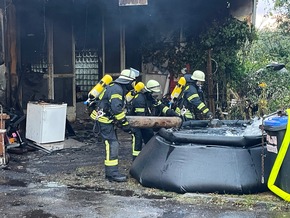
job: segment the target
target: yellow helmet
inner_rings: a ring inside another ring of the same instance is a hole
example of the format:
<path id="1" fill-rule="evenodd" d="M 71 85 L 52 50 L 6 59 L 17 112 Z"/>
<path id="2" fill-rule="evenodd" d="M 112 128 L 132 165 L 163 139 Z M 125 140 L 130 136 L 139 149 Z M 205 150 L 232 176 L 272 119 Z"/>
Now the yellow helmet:
<path id="1" fill-rule="evenodd" d="M 199 70 L 195 70 L 192 75 L 191 78 L 192 80 L 203 81 L 204 83 L 205 79 L 205 75 L 204 72 L 203 72 Z"/>
<path id="2" fill-rule="evenodd" d="M 158 81 L 154 80 L 149 80 L 146 85 L 145 89 L 147 90 L 145 91 L 159 93 L 161 92 L 161 87 Z"/>

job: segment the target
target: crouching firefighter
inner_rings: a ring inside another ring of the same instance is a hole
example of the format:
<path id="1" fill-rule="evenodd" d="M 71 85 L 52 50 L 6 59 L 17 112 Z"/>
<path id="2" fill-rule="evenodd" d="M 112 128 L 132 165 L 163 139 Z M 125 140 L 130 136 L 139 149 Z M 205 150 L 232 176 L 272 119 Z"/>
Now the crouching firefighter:
<path id="1" fill-rule="evenodd" d="M 133 88 L 132 86 L 134 85 L 136 77 L 136 72 L 128 69 L 124 69 L 121 73 L 119 77 L 107 86 L 103 93 L 99 97 L 99 101 L 97 111 L 98 116 L 96 120 L 99 127 L 100 134 L 104 142 L 105 146 L 105 154 L 106 154 L 104 163 L 105 165 L 105 178 L 109 180 L 109 181 L 124 182 L 127 180 L 127 176 L 120 173 L 118 167 L 118 159 L 119 147 L 120 145 L 117 138 L 116 130 L 115 126 L 122 128 L 123 131 L 131 134 L 131 128 L 126 118 L 124 103 L 124 98 L 126 93 Z"/>

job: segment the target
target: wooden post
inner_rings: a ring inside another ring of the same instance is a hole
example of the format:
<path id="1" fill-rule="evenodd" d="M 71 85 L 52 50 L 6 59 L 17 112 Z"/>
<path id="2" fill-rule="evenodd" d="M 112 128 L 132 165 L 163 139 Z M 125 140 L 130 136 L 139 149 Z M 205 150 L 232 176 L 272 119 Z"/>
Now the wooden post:
<path id="1" fill-rule="evenodd" d="M 6 63 L 8 67 L 8 79 L 7 83 L 8 85 L 7 89 L 8 99 L 7 97 L 8 102 L 8 106 L 16 106 L 14 105 L 18 99 L 17 94 L 18 81 L 17 70 L 17 47 L 16 18 L 16 12 L 15 7 L 12 1 L 7 1 L 7 4 L 9 4 L 9 7 L 7 7 L 6 15 L 7 17 L 7 23 L 6 27 L 7 29 L 6 33 L 7 41 L 7 60 L 5 60 Z"/>
<path id="2" fill-rule="evenodd" d="M 208 85 L 208 106 L 210 111 L 215 115 L 215 104 L 214 100 L 213 85 L 213 79 L 211 59 L 212 50 L 210 48 L 208 51 L 207 68 L 207 78 L 206 78 Z"/>
<path id="3" fill-rule="evenodd" d="M 106 50 L 105 41 L 106 34 L 105 29 L 105 18 L 103 13 L 102 16 L 102 75 L 103 77 L 106 73 L 106 68 L 105 70 L 106 64 L 105 65 L 106 60 L 106 55 L 105 48 Z"/>
<path id="4" fill-rule="evenodd" d="M 122 71 L 126 66 L 125 67 L 126 59 L 126 53 L 125 36 L 125 26 L 123 22 L 124 21 L 121 21 L 120 28 L 120 71 Z"/>
<path id="5" fill-rule="evenodd" d="M 53 49 L 54 51 L 53 46 L 53 20 L 49 20 L 48 22 L 47 20 L 47 31 L 48 35 L 47 39 L 47 43 L 48 51 L 47 49 L 48 55 L 47 53 L 48 57 L 48 98 L 54 100 L 54 72 Z"/>

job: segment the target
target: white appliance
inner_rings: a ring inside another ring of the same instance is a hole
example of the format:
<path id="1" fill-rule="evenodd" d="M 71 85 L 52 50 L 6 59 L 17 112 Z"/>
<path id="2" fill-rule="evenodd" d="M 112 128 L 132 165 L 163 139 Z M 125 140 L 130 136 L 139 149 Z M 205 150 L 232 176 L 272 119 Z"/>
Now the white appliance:
<path id="1" fill-rule="evenodd" d="M 50 143 L 64 141 L 65 135 L 66 116 L 67 108 L 67 103 L 59 104 L 53 104 L 41 102 L 29 102 L 27 105 L 26 133 L 26 138 L 37 143 Z"/>

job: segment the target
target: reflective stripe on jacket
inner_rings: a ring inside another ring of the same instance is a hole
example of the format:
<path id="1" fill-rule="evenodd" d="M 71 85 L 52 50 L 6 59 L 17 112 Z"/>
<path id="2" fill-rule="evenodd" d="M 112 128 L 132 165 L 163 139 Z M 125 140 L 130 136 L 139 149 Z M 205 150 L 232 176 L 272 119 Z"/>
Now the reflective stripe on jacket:
<path id="1" fill-rule="evenodd" d="M 165 115 L 167 111 L 170 108 L 165 105 L 159 100 L 153 98 L 151 94 L 152 93 L 146 92 L 144 93 L 140 93 L 136 95 L 132 101 L 132 111 L 134 115 L 141 116 L 157 116 L 162 114 Z"/>
<path id="2" fill-rule="evenodd" d="M 110 123 L 113 121 L 113 117 L 115 120 L 120 121 L 124 119 L 126 115 L 124 109 L 124 92 L 122 86 L 116 83 L 112 83 L 108 86 L 107 86 L 105 92 L 104 90 L 104 94 L 99 97 L 100 99 L 99 108 L 104 110 L 105 115 L 99 118 L 98 121 L 104 123 Z"/>
<path id="3" fill-rule="evenodd" d="M 205 104 L 201 101 L 200 97 L 196 88 L 193 84 L 190 84 L 186 86 L 183 94 L 183 101 L 186 108 L 191 108 L 190 105 L 197 109 L 204 114 L 206 114 L 209 110 Z M 181 105 L 180 107 L 181 109 L 183 105 Z"/>

